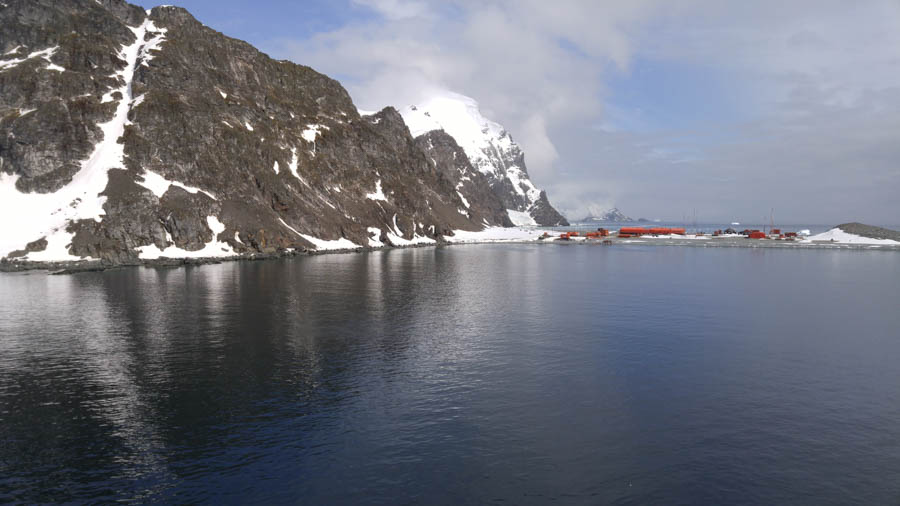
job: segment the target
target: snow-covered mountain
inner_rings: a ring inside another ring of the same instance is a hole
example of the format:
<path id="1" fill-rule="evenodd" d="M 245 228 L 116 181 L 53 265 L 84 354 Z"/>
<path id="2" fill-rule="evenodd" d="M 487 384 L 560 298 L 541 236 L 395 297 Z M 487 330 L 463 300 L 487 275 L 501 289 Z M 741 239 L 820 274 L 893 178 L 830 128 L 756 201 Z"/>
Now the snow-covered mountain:
<path id="1" fill-rule="evenodd" d="M 162 258 L 228 257 L 242 255 L 278 255 L 288 252 L 441 243 L 460 231 L 475 232 L 487 227 L 510 225 L 505 204 L 491 191 L 489 178 L 473 168 L 453 137 L 438 134 L 414 140 L 400 114 L 391 107 L 361 117 L 346 90 L 336 81 L 305 66 L 272 59 L 241 40 L 232 39 L 201 24 L 182 8 L 162 5 L 148 11 L 121 0 L 5 0 L 0 6 L 0 271 L 34 262 L 77 262 L 94 258 L 106 265 L 130 264 Z"/>
<path id="2" fill-rule="evenodd" d="M 567 221 L 550 205 L 545 192 L 537 188 L 530 180 L 524 160 L 524 153 L 503 126 L 483 116 L 476 101 L 469 97 L 449 91 L 436 95 L 421 103 L 404 108 L 400 112 L 414 138 L 435 130 L 442 130 L 454 138 L 467 155 L 472 166 L 488 177 L 492 191 L 506 206 L 510 218 L 516 225 L 568 225 Z"/>
<path id="3" fill-rule="evenodd" d="M 635 220 L 627 216 L 618 209 L 614 207 L 598 216 L 589 215 L 580 221 L 587 223 L 592 222 L 631 222 Z"/>

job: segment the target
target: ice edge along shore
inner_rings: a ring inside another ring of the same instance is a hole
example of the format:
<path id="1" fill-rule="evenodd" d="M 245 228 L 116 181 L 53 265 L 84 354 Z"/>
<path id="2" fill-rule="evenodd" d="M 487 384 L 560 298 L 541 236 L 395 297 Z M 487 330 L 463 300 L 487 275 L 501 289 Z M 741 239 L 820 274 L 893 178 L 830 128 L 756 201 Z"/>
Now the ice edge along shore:
<path id="1" fill-rule="evenodd" d="M 650 237 L 619 239 L 614 236 L 601 241 L 580 237 L 572 237 L 567 240 L 559 239 L 559 232 L 546 229 L 519 227 L 491 227 L 480 232 L 455 231 L 456 236 L 444 238 L 446 242 L 410 243 L 392 246 L 382 245 L 363 246 L 355 245 L 304 251 L 288 250 L 271 254 L 260 253 L 202 256 L 203 249 L 188 256 L 153 255 L 130 264 L 112 264 L 93 259 L 55 262 L 43 261 L 0 261 L 0 272 L 14 272 L 44 270 L 56 273 L 72 273 L 134 266 L 165 267 L 206 264 L 246 260 L 252 261 L 329 254 L 358 253 L 395 249 L 486 244 L 546 244 L 569 245 L 632 245 L 794 249 L 840 249 L 894 251 L 900 252 L 900 242 L 887 239 L 875 239 L 848 233 L 836 228 L 820 234 L 796 241 L 754 240 L 741 236 L 716 238 L 696 235 Z"/>

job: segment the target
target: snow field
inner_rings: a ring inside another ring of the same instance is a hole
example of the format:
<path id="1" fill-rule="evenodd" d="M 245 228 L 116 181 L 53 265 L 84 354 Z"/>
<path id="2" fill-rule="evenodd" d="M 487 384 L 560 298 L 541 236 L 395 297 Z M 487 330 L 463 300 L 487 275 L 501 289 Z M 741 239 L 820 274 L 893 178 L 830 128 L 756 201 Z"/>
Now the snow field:
<path id="1" fill-rule="evenodd" d="M 877 239 L 865 237 L 845 232 L 839 228 L 833 228 L 825 232 L 805 238 L 802 242 L 826 241 L 844 244 L 888 245 L 900 245 L 900 242 L 888 239 Z"/>

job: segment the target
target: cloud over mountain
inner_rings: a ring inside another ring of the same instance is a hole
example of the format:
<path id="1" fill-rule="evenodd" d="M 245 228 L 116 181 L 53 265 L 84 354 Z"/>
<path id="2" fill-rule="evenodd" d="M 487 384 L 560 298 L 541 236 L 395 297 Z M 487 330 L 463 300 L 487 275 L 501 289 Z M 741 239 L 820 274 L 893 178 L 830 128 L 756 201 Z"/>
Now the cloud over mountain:
<path id="1" fill-rule="evenodd" d="M 533 178 L 570 214 L 582 214 L 591 204 L 605 207 L 617 203 L 644 215 L 677 216 L 688 206 L 704 209 L 709 217 L 754 216 L 758 210 L 777 206 L 798 220 L 857 218 L 883 222 L 900 211 L 883 186 L 898 183 L 899 130 L 892 111 L 897 110 L 900 85 L 900 5 L 881 0 L 862 4 L 828 1 L 729 3 L 706 1 L 681 2 L 547 2 L 355 0 L 354 5 L 368 15 L 354 17 L 337 28 L 282 42 L 279 54 L 340 77 L 363 108 L 417 103 L 438 90 L 453 90 L 476 98 L 489 116 L 506 125 L 524 148 Z M 739 197 L 780 187 L 789 189 L 767 194 L 765 199 Z"/>

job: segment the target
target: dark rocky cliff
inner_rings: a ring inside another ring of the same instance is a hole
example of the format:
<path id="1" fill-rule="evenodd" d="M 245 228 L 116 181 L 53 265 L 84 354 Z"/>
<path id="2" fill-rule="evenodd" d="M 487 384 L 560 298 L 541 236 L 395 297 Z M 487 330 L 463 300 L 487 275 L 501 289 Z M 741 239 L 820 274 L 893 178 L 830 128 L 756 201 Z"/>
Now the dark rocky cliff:
<path id="1" fill-rule="evenodd" d="M 464 212 L 475 222 L 498 224 L 505 226 L 512 226 L 502 201 L 495 196 L 490 187 L 490 181 L 487 177 L 472 166 L 464 151 L 449 134 L 438 129 L 416 137 L 416 142 L 442 175 L 454 184 L 454 190 L 464 196 Z"/>
<path id="2" fill-rule="evenodd" d="M 106 178 L 99 197 L 88 192 L 50 212 L 72 216 L 52 229 L 36 227 L 32 236 L 22 236 L 15 257 L 46 248 L 48 233 L 64 234 L 67 254 L 121 263 L 137 261 L 140 247 L 197 251 L 214 242 L 240 253 L 316 248 L 316 241 L 346 240 L 361 247 L 425 237 L 437 240 L 457 229 L 477 230 L 486 225 L 509 225 L 502 203 L 489 191 L 467 161 L 451 159 L 462 151 L 449 136 L 413 140 L 400 115 L 390 107 L 372 116 L 361 117 L 341 84 L 302 65 L 271 59 L 248 44 L 204 27 L 182 8 L 158 7 L 149 12 L 117 0 L 6 0 L 0 14 L 0 84 L 0 176 L 22 193 L 71 195 L 88 179 Z M 100 148 L 106 122 L 114 125 L 120 113 L 122 136 Z M 103 210 L 95 216 L 83 210 L 93 198 Z"/>
<path id="3" fill-rule="evenodd" d="M 21 175 L 16 185 L 21 191 L 46 193 L 57 190 L 70 180 L 92 149 L 104 136 L 96 124 L 110 119 L 116 106 L 112 101 L 100 102 L 103 94 L 118 85 L 112 74 L 124 68 L 124 63 L 117 55 L 121 47 L 134 41 L 134 34 L 127 26 L 141 23 L 145 12 L 140 8 L 110 0 L 104 2 L 64 0 L 8 0 L 0 11 L 0 61 L 23 60 L 17 64 L 0 67 L 0 171 Z M 32 53 L 56 47 L 46 55 L 28 57 Z M 51 69 L 53 65 L 66 69 L 61 71 Z"/>

